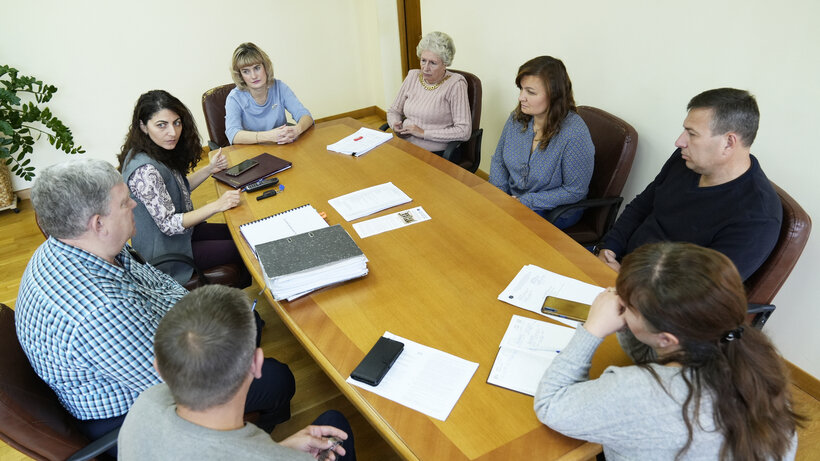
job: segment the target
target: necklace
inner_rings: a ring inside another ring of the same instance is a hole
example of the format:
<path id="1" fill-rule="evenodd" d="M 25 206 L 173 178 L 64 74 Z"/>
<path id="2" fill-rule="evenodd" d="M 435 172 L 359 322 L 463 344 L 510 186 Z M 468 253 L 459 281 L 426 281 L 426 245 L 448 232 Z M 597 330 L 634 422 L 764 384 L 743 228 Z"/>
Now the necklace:
<path id="1" fill-rule="evenodd" d="M 431 85 L 427 84 L 424 80 L 423 75 L 422 73 L 419 73 L 419 81 L 423 88 L 429 91 L 435 90 L 436 89 L 443 83 L 448 79 L 449 79 L 451 75 L 447 75 L 441 80 L 435 84 Z"/>

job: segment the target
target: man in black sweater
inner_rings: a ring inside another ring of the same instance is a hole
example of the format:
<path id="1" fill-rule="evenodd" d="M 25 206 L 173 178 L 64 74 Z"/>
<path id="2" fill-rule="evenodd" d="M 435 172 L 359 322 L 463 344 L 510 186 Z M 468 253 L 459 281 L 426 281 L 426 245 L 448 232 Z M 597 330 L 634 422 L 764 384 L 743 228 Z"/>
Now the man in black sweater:
<path id="1" fill-rule="evenodd" d="M 764 262 L 777 242 L 782 218 L 782 208 L 780 200 L 750 149 L 758 129 L 759 111 L 754 97 L 746 91 L 728 88 L 708 90 L 696 96 L 687 105 L 688 114 L 683 124 L 684 130 L 675 143 L 677 149 L 651 184 L 629 204 L 602 241 L 599 258 L 617 271 L 620 267 L 619 260 L 643 244 L 659 241 L 681 241 L 690 242 L 722 252 L 732 260 L 744 281 Z"/>

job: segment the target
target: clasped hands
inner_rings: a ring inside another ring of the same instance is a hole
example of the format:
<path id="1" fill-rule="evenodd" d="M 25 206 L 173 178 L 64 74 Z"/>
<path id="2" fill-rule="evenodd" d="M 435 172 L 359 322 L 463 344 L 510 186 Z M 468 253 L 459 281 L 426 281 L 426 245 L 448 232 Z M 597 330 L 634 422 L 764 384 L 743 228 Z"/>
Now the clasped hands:
<path id="1" fill-rule="evenodd" d="M 611 334 L 621 330 L 627 326 L 624 316 L 626 306 L 620 298 L 614 288 L 612 286 L 598 295 L 592 303 L 588 317 L 583 327 L 590 333 L 600 338 L 604 338 Z"/>
<path id="2" fill-rule="evenodd" d="M 301 134 L 295 126 L 287 125 L 282 125 L 282 126 L 266 131 L 261 131 L 257 133 L 257 143 L 267 143 L 286 144 L 294 142 L 299 136 Z"/>
<path id="3" fill-rule="evenodd" d="M 394 132 L 400 137 L 406 137 L 412 135 L 420 138 L 424 138 L 424 130 L 419 127 L 412 122 L 405 120 L 403 122 L 399 122 L 395 124 L 392 128 Z"/>

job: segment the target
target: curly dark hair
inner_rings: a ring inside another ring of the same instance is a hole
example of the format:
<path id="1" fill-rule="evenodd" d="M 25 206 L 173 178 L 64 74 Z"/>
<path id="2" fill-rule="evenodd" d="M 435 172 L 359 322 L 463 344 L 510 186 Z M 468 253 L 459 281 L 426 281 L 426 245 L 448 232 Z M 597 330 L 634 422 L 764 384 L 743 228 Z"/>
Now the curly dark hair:
<path id="1" fill-rule="evenodd" d="M 177 171 L 184 176 L 195 168 L 200 159 L 202 148 L 201 141 L 194 118 L 188 108 L 178 99 L 164 90 L 152 90 L 141 95 L 136 103 L 127 135 L 118 158 L 119 163 L 118 170 L 122 172 L 126 158 L 131 151 L 136 153 L 143 152 L 152 158 Z M 182 128 L 180 139 L 173 150 L 167 150 L 155 144 L 145 132 L 140 128 L 140 123 L 147 125 L 149 120 L 158 112 L 166 108 L 174 112 L 181 118 Z"/>
<path id="2" fill-rule="evenodd" d="M 565 119 L 569 112 L 576 110 L 570 78 L 562 61 L 550 56 L 540 56 L 530 60 L 520 67 L 515 81 L 517 87 L 521 90 L 521 80 L 526 76 L 534 76 L 540 78 L 547 92 L 548 107 L 547 112 L 547 119 L 542 131 L 538 149 L 545 150 L 551 138 L 559 132 L 561 123 Z M 525 131 L 532 116 L 522 112 L 520 101 L 513 114 L 514 120 L 522 124 Z"/>

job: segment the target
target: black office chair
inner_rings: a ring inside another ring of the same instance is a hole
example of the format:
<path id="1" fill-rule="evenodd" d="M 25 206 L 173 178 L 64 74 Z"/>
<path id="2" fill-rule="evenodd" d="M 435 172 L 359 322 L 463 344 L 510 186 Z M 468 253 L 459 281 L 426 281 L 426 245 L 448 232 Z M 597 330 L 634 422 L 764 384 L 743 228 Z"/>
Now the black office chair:
<path id="1" fill-rule="evenodd" d="M 66 411 L 51 388 L 39 378 L 31 366 L 19 343 L 14 322 L 14 311 L 4 304 L 0 304 L 0 386 L 0 438 L 9 445 L 30 457 L 40 460 L 68 460 L 72 461 L 89 460 L 99 456 L 112 447 L 116 445 L 119 429 L 112 431 L 95 441 L 88 440 L 79 429 L 77 420 Z"/>
<path id="2" fill-rule="evenodd" d="M 471 112 L 472 124 L 471 137 L 465 141 L 453 141 L 449 142 L 442 155 L 446 159 L 473 173 L 477 171 L 481 158 L 481 143 L 483 135 L 483 130 L 480 126 L 480 122 L 482 106 L 482 85 L 480 79 L 473 74 L 465 71 L 449 69 L 452 72 L 460 74 L 464 76 L 467 83 L 468 100 Z M 385 123 L 379 129 L 385 132 L 390 126 Z"/>

